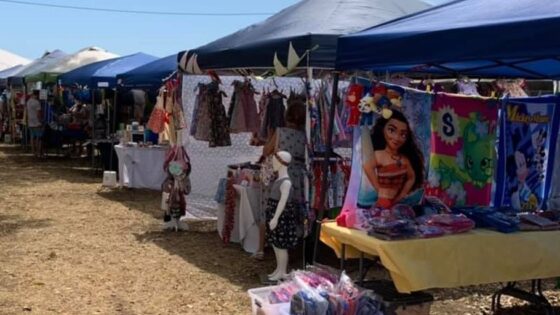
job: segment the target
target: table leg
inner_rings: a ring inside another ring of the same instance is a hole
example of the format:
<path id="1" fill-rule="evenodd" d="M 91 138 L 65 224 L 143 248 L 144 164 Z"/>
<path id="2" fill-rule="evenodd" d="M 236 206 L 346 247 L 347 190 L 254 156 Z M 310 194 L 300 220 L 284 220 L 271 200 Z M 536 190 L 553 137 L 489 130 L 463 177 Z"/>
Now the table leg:
<path id="1" fill-rule="evenodd" d="M 359 282 L 358 282 L 360 286 L 363 286 L 363 281 L 365 277 L 364 270 L 364 253 L 362 252 L 360 252 L 359 265 Z"/>
<path id="2" fill-rule="evenodd" d="M 494 293 L 492 297 L 492 311 L 495 312 L 501 308 L 501 304 L 500 302 L 502 295 L 510 296 L 530 303 L 531 304 L 542 309 L 546 315 L 554 315 L 554 310 L 549 302 L 544 295 L 542 291 L 542 281 L 539 279 L 535 280 L 532 280 L 531 287 L 532 287 L 530 292 L 520 289 L 516 287 L 516 282 L 509 282 L 506 286 L 499 290 Z"/>
<path id="3" fill-rule="evenodd" d="M 340 270 L 343 271 L 345 266 L 345 259 L 346 245 L 344 244 L 342 244 L 341 252 L 340 265 Z"/>

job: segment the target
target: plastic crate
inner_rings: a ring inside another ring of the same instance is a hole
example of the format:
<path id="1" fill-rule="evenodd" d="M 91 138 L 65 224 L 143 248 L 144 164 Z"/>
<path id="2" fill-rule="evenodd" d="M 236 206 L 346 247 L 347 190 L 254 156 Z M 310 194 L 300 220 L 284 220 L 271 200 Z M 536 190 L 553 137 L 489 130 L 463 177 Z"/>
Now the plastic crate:
<path id="1" fill-rule="evenodd" d="M 290 303 L 284 303 L 272 304 L 268 302 L 268 297 L 270 293 L 280 287 L 277 285 L 264 287 L 251 289 L 247 291 L 251 299 L 252 315 L 290 315 Z"/>
<path id="2" fill-rule="evenodd" d="M 431 305 L 434 300 L 432 295 L 422 291 L 415 292 L 408 294 L 399 293 L 392 282 L 387 280 L 377 280 L 373 281 L 367 281 L 363 283 L 362 288 L 371 290 L 382 297 L 384 306 L 384 315 L 429 315 L 430 313 Z"/>

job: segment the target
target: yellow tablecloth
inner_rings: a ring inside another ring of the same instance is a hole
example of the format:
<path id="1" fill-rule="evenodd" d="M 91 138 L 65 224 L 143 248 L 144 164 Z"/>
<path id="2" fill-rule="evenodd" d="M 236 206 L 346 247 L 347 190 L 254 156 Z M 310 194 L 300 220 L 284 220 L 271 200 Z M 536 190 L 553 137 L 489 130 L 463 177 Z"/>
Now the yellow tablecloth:
<path id="1" fill-rule="evenodd" d="M 342 244 L 346 244 L 346 258 L 358 257 L 358 251 L 380 257 L 381 262 L 390 273 L 399 292 L 410 292 L 433 288 L 447 288 L 479 284 L 549 278 L 560 276 L 560 231 L 532 232 L 521 232 L 510 234 L 505 234 L 487 230 L 479 229 L 463 234 L 427 239 L 417 239 L 394 241 L 385 241 L 369 236 L 365 232 L 337 226 L 335 221 L 322 224 L 321 233 L 321 241 L 333 248 L 340 258 Z"/>

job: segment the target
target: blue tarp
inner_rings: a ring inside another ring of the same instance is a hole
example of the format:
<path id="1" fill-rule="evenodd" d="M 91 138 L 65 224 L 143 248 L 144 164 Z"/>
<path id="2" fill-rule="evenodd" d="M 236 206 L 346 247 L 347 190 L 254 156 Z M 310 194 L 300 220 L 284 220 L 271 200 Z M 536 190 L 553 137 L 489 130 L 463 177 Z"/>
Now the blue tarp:
<path id="1" fill-rule="evenodd" d="M 518 0 L 458 0 L 352 34 L 339 38 L 337 60 L 337 68 L 348 70 L 384 70 L 432 72 L 486 76 L 503 76 L 533 78 L 560 78 L 560 42 L 557 37 L 560 27 L 560 1 Z"/>
<path id="2" fill-rule="evenodd" d="M 116 80 L 117 75 L 131 70 L 150 62 L 157 60 L 157 57 L 141 53 L 138 53 L 130 55 L 111 59 L 93 63 L 73 70 L 63 74 L 58 77 L 59 84 L 66 85 L 78 84 L 84 86 L 86 85 L 91 88 L 102 87 L 112 87 L 116 86 L 117 78 Z"/>
<path id="3" fill-rule="evenodd" d="M 234 69 L 238 68 L 261 69 L 268 69 L 273 68 L 274 53 L 277 53 L 280 61 L 286 65 L 290 41 L 299 56 L 317 46 L 309 55 L 309 67 L 333 69 L 335 65 L 337 39 L 340 35 L 352 33 L 402 16 L 428 8 L 429 5 L 419 0 L 304 0 L 285 9 L 263 21 L 238 31 L 230 35 L 188 52 L 187 58 L 183 58 L 184 52 L 179 53 L 178 61 L 183 60 L 182 64 L 196 54 L 198 64 L 201 69 Z M 306 67 L 307 63 L 305 59 L 300 63 L 300 67 Z"/>
<path id="4" fill-rule="evenodd" d="M 118 75 L 117 78 L 125 88 L 159 88 L 162 84 L 162 80 L 177 70 L 177 60 L 176 62 L 177 55 L 175 54 L 159 59 L 129 71 Z"/>

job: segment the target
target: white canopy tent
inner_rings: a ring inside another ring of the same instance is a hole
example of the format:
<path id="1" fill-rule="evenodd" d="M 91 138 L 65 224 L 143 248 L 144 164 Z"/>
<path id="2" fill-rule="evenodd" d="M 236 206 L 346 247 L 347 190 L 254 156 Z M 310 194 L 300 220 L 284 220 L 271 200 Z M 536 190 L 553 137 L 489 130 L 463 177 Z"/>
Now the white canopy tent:
<path id="1" fill-rule="evenodd" d="M 92 46 L 80 50 L 70 55 L 67 55 L 49 64 L 37 71 L 25 74 L 25 79 L 27 83 L 38 82 L 40 81 L 45 83 L 50 82 L 55 82 L 57 76 L 82 66 L 96 62 L 119 57 L 118 55 L 101 48 Z"/>
<path id="2" fill-rule="evenodd" d="M 0 71 L 19 65 L 26 65 L 30 63 L 28 59 L 10 52 L 2 49 L 0 49 Z"/>

